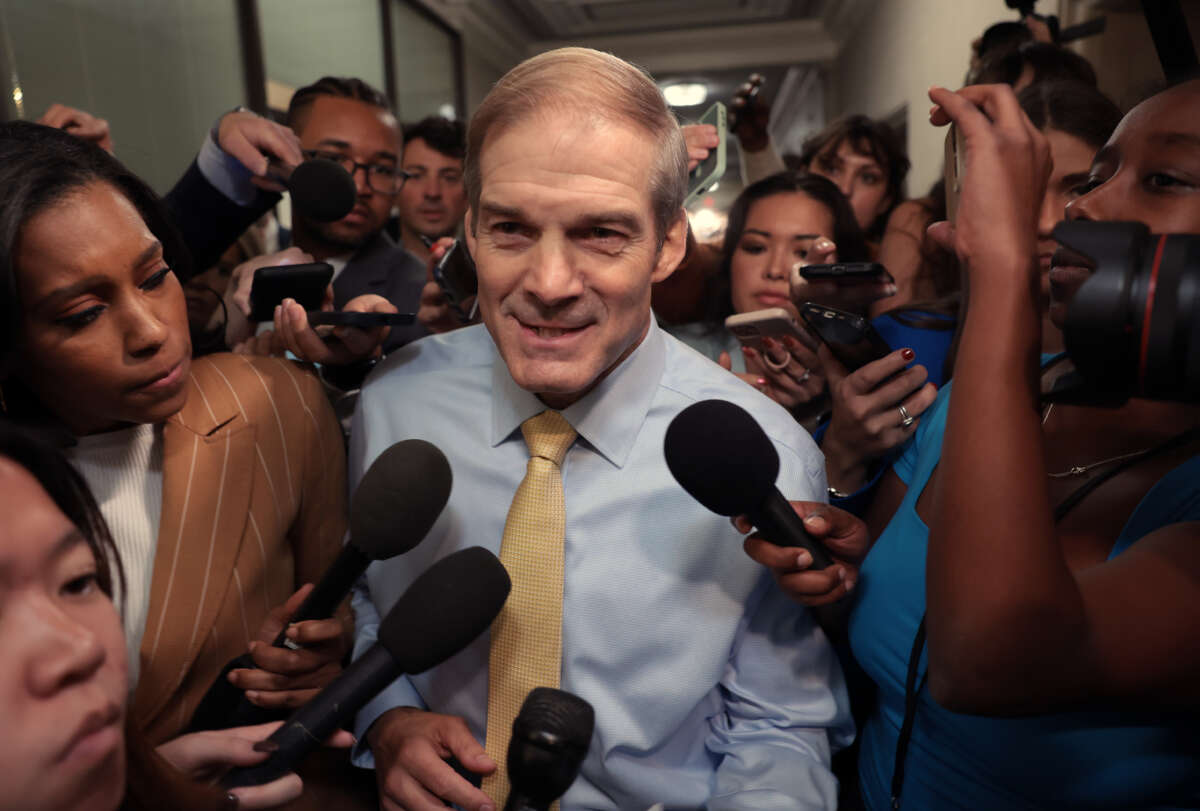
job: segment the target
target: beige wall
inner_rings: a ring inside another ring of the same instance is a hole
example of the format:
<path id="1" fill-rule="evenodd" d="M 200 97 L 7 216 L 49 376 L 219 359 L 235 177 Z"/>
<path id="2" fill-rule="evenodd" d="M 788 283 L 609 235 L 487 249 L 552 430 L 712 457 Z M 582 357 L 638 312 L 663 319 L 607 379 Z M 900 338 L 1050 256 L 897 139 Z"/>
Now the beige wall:
<path id="1" fill-rule="evenodd" d="M 875 117 L 888 117 L 907 104 L 908 150 L 913 164 L 908 183 L 910 195 L 922 195 L 942 172 L 944 131 L 928 125 L 928 88 L 935 83 L 953 88 L 960 86 L 968 67 L 970 43 L 994 22 L 1017 17 L 998 0 L 878 0 L 876 8 L 844 46 L 830 72 L 830 116 L 859 112 Z M 1038 10 L 1045 13 L 1052 4 L 1042 1 Z"/>

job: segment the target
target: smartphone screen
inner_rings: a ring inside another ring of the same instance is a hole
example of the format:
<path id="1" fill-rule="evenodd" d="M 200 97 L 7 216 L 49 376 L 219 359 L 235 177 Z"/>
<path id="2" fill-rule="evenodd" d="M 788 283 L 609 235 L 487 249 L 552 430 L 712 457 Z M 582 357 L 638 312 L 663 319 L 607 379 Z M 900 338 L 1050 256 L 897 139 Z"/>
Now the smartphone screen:
<path id="1" fill-rule="evenodd" d="M 891 349 L 870 323 L 863 317 L 834 308 L 809 302 L 801 308 L 801 316 L 808 325 L 829 348 L 831 352 L 850 372 L 891 353 Z"/>
<path id="2" fill-rule="evenodd" d="M 689 207 L 696 202 L 721 179 L 726 170 L 727 136 L 727 113 L 724 103 L 716 102 L 704 113 L 698 123 L 716 126 L 719 139 L 718 146 L 709 152 L 708 157 L 697 166 L 689 175 L 688 194 L 684 202 L 684 207 Z"/>

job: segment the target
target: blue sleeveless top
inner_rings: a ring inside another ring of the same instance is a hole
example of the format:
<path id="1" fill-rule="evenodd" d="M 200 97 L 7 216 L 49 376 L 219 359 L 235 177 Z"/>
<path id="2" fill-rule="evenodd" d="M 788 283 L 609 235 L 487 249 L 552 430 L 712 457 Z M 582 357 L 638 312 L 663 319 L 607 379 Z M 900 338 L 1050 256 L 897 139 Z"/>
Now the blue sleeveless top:
<path id="1" fill-rule="evenodd" d="M 1200 808 L 1200 718 L 1180 712 L 1087 710 L 1022 718 L 985 718 L 946 711 L 922 689 L 907 758 L 901 807 L 907 811 L 951 809 L 991 810 L 1113 808 L 1163 809 Z M 866 808 L 888 810 L 897 740 L 904 714 L 905 676 L 914 637 L 925 610 L 925 570 L 929 529 L 916 512 L 916 504 L 940 458 L 950 391 L 949 384 L 924 416 L 913 439 L 893 468 L 908 487 L 905 499 L 863 563 L 849 633 L 853 655 L 878 687 L 877 705 L 862 728 L 859 773 Z M 1110 554 L 1110 559 L 1153 530 L 1175 523 L 1200 520 L 1200 454 L 1177 466 L 1148 492 L 1125 525 Z M 922 653 L 919 674 L 924 675 L 927 659 Z"/>

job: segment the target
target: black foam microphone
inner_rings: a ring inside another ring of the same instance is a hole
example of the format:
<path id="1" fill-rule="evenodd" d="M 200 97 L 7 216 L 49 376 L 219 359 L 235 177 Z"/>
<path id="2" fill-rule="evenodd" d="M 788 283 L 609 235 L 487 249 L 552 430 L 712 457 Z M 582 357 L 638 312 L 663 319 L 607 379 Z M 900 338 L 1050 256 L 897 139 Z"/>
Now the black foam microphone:
<path id="1" fill-rule="evenodd" d="M 330 617 L 371 562 L 385 559 L 410 551 L 427 535 L 448 501 L 452 484 L 452 473 L 446 457 L 436 446 L 423 440 L 411 439 L 393 444 L 382 452 L 366 470 L 353 496 L 350 507 L 350 538 L 339 555 L 289 621 L 293 623 Z M 273 642 L 276 647 L 288 645 L 285 627 Z"/>
<path id="2" fill-rule="evenodd" d="M 393 444 L 379 455 L 364 474 L 351 500 L 350 539 L 315 587 L 290 618 L 290 624 L 331 616 L 370 563 L 410 551 L 426 536 L 448 501 L 452 482 L 450 465 L 438 447 L 422 440 L 410 439 Z M 228 681 L 227 675 L 233 669 L 257 667 L 249 654 L 243 654 L 228 662 L 197 706 L 187 732 L 263 723 L 281 717 L 277 711 L 261 709 L 244 698 L 242 691 Z M 298 647 L 286 638 L 286 625 L 272 643 L 276 647 Z"/>
<path id="3" fill-rule="evenodd" d="M 751 415 L 739 406 L 723 400 L 703 400 L 688 406 L 674 418 L 666 431 L 664 449 L 668 468 L 682 487 L 708 509 L 722 516 L 746 515 L 766 539 L 778 545 L 803 547 L 812 555 L 814 569 L 824 569 L 834 564 L 824 546 L 810 537 L 804 529 L 802 521 L 775 485 L 780 466 L 779 456 L 772 442 Z"/>
<path id="4" fill-rule="evenodd" d="M 506 571 L 496 556 L 482 547 L 471 547 L 442 558 L 414 581 L 387 614 L 378 627 L 378 641 L 309 703 L 295 712 L 269 739 L 277 747 L 263 764 L 231 770 L 221 784 L 227 788 L 264 784 L 296 769 L 301 760 L 338 729 L 344 726 L 363 706 L 400 675 L 423 673 L 463 649 L 490 626 L 504 604 L 512 585 Z"/>
<path id="5" fill-rule="evenodd" d="M 513 724 L 513 732 L 507 752 L 506 765 L 511 786 L 504 811 L 548 811 L 552 802 L 562 796 L 576 779 L 588 751 L 594 726 L 594 710 L 588 702 L 569 692 L 547 687 L 537 687 L 528 694 Z"/>
<path id="6" fill-rule="evenodd" d="M 321 222 L 333 222 L 341 219 L 352 210 L 357 200 L 357 190 L 354 180 L 338 162 L 316 158 L 301 162 L 289 173 L 282 167 L 273 164 L 268 171 L 268 176 L 282 183 L 288 188 L 296 211 L 307 218 Z"/>

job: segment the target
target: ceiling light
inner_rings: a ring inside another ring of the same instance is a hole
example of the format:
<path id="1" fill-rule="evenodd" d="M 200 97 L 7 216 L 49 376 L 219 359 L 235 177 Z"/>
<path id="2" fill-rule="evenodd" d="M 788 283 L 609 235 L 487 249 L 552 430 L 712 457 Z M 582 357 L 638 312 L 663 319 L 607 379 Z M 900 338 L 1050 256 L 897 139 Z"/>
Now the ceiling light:
<path id="1" fill-rule="evenodd" d="M 663 93 L 669 105 L 676 107 L 688 107 L 703 104 L 707 98 L 708 93 L 707 86 L 701 83 L 679 83 L 667 86 L 663 89 Z"/>

